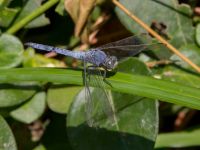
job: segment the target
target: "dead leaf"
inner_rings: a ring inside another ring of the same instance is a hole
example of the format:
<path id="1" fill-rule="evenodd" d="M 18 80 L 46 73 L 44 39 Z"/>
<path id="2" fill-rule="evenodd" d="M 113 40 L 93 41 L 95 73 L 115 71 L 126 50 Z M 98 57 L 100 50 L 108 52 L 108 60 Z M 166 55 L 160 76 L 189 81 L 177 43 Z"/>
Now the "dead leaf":
<path id="1" fill-rule="evenodd" d="M 76 22 L 75 32 L 75 36 L 79 36 L 81 32 L 82 32 L 85 25 L 86 25 L 87 21 L 88 18 L 96 3 L 96 0 L 80 0 L 80 10 L 77 23 Z"/>

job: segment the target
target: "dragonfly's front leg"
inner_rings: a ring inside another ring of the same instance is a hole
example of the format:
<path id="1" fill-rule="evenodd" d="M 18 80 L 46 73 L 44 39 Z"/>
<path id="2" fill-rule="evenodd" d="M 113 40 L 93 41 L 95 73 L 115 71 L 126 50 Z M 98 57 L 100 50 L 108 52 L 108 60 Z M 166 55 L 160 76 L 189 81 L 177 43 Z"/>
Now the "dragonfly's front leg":
<path id="1" fill-rule="evenodd" d="M 111 87 L 112 87 L 111 83 L 108 81 L 106 79 L 107 70 L 104 69 L 103 72 L 104 70 L 103 77 L 103 81 Z"/>

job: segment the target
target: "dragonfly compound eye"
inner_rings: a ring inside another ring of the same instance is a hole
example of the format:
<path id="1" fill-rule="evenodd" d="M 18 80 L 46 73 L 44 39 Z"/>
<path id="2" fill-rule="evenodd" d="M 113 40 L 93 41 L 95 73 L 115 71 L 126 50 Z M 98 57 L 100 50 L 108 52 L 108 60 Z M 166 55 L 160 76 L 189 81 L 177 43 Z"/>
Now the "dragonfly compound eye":
<path id="1" fill-rule="evenodd" d="M 104 65 L 106 68 L 106 69 L 110 70 L 114 69 L 117 65 L 118 64 L 117 59 L 115 56 L 111 56 L 107 58 L 104 64 Z"/>

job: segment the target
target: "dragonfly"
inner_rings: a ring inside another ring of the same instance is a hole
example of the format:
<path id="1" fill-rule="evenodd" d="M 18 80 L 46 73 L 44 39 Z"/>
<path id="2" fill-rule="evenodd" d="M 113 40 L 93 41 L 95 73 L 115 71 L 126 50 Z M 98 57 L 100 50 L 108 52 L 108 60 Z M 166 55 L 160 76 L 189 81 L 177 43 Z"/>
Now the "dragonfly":
<path id="1" fill-rule="evenodd" d="M 107 116 L 112 123 L 116 123 L 117 121 L 114 108 L 114 105 L 107 90 L 105 90 L 105 84 L 106 72 L 114 70 L 117 66 L 119 61 L 124 58 L 136 55 L 143 51 L 148 49 L 152 49 L 152 45 L 156 45 L 159 43 L 153 43 L 149 44 L 149 39 L 151 40 L 150 36 L 146 34 L 142 34 L 138 36 L 131 36 L 124 39 L 106 44 L 96 48 L 92 48 L 86 51 L 73 51 L 47 45 L 36 43 L 31 42 L 25 43 L 25 45 L 33 48 L 45 51 L 53 52 L 78 59 L 83 61 L 84 73 L 83 79 L 85 87 L 85 104 L 86 120 L 88 125 L 92 127 L 96 123 L 94 123 L 92 110 L 94 106 L 93 105 L 93 97 L 91 93 L 91 89 L 90 84 L 92 74 L 90 75 L 91 72 L 89 68 L 92 68 L 92 70 L 96 70 L 96 74 L 99 74 L 93 79 L 94 81 L 101 91 L 101 96 L 103 100 L 102 105 L 104 111 Z M 101 72 L 99 68 L 103 68 L 104 73 Z M 93 66 L 87 66 L 88 63 Z"/>

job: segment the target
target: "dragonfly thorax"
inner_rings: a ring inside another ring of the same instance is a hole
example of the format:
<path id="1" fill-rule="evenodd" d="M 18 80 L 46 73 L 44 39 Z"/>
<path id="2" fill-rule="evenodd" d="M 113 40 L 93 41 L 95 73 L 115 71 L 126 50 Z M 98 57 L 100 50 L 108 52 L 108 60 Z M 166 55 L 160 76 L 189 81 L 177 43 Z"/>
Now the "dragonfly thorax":
<path id="1" fill-rule="evenodd" d="M 96 49 L 95 50 L 91 50 L 87 52 L 86 53 L 85 58 L 84 58 L 86 61 L 91 63 L 97 66 L 105 68 L 107 70 L 112 70 L 116 67 L 118 63 L 117 62 L 117 57 L 113 56 L 110 56 L 108 55 L 104 52 L 100 50 Z"/>

